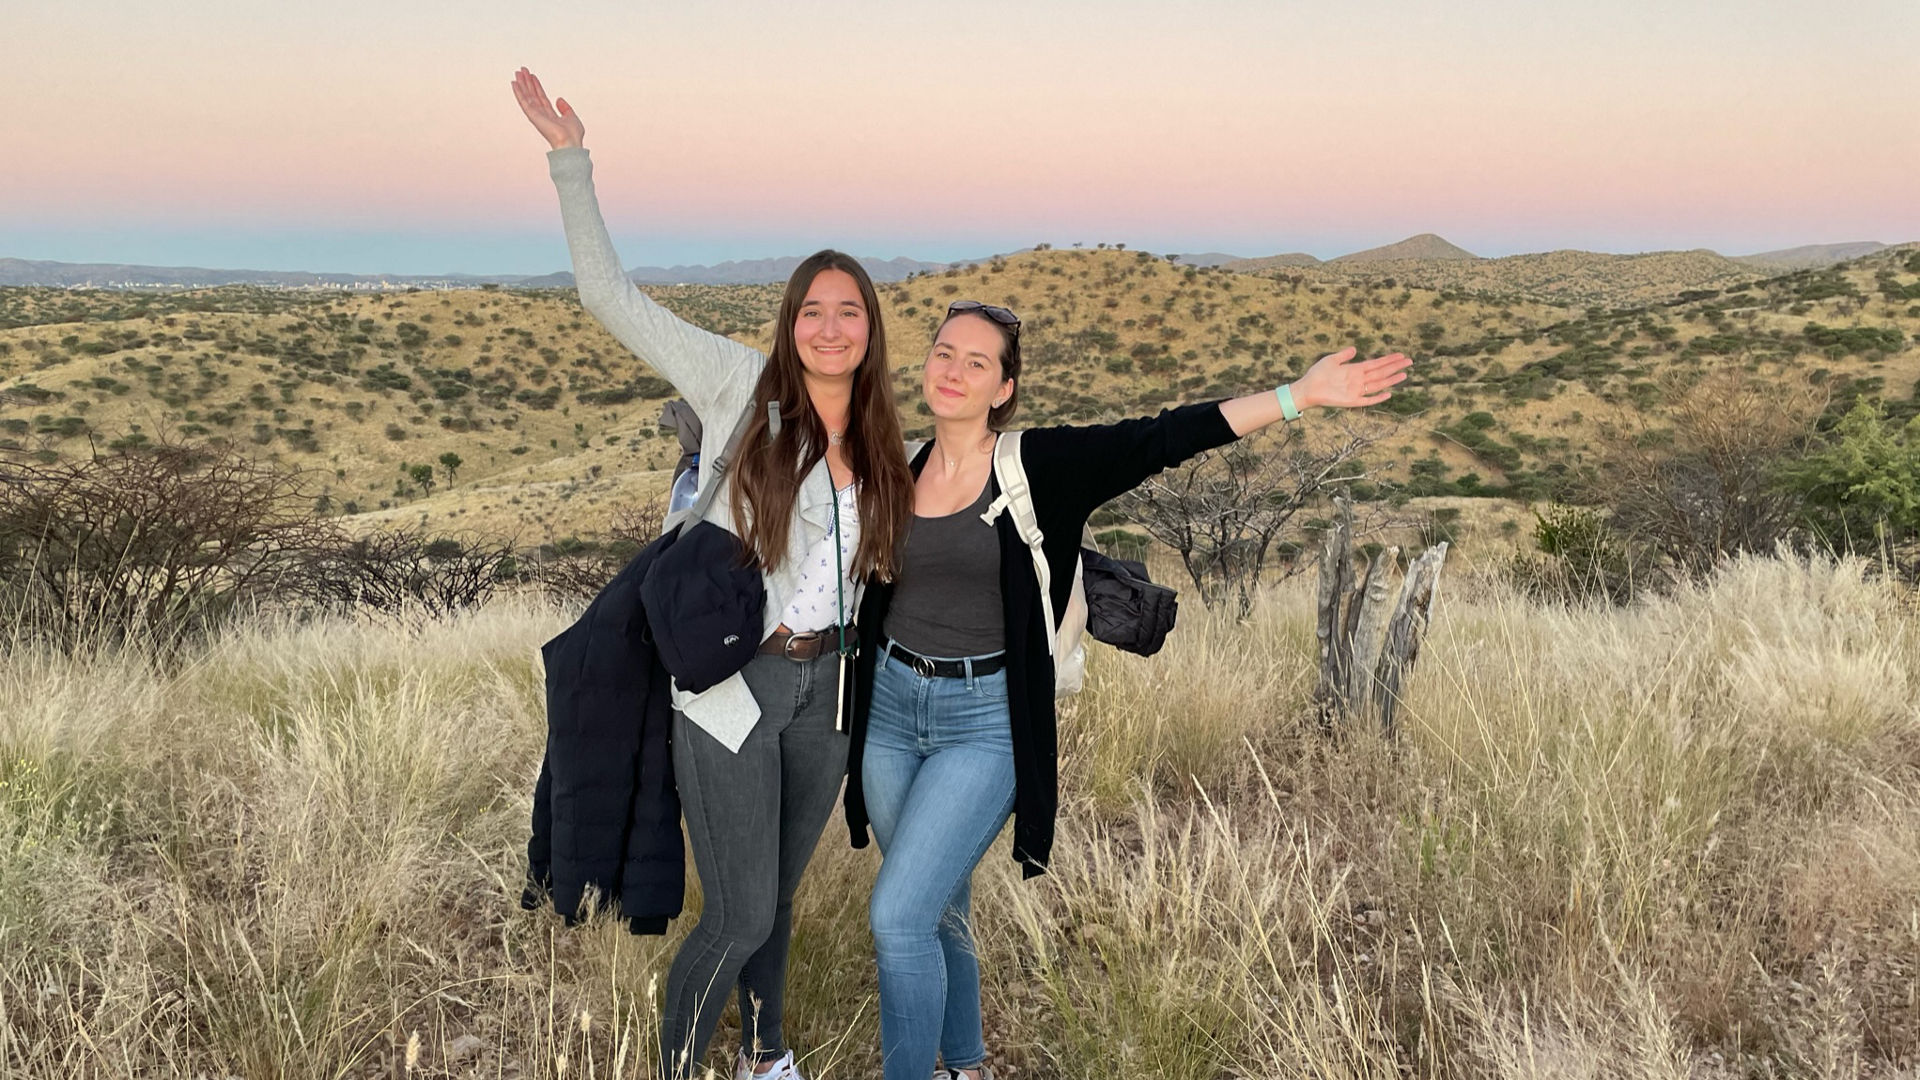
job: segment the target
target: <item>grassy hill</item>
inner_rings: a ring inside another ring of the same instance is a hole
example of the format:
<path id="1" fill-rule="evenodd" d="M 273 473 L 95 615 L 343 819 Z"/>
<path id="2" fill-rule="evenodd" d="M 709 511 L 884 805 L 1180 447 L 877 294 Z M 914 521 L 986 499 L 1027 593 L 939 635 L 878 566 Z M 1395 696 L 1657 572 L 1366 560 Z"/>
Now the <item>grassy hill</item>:
<path id="1" fill-rule="evenodd" d="M 1735 261 L 1774 272 L 1815 268 L 1863 257 L 1885 249 L 1888 245 L 1875 241 L 1857 241 L 1839 243 L 1810 245 L 1732 257 Z"/>
<path id="2" fill-rule="evenodd" d="M 1112 249 L 1031 251 L 881 287 L 905 425 L 924 433 L 917 372 L 921 351 L 949 301 L 969 297 L 1013 306 L 1027 321 L 1026 423 L 1094 421 L 1153 411 L 1169 403 L 1261 390 L 1296 374 L 1320 354 L 1351 344 L 1368 354 L 1399 349 L 1417 357 L 1416 377 L 1379 417 L 1393 425 L 1372 464 L 1417 494 L 1539 496 L 1590 466 L 1600 425 L 1634 410 L 1659 416 L 1662 376 L 1735 367 L 1773 378 L 1820 383 L 1843 399 L 1866 391 L 1909 400 L 1920 371 L 1920 254 L 1907 245 L 1836 266 L 1766 278 L 1703 252 L 1627 257 L 1561 253 L 1494 260 L 1353 264 L 1254 274 L 1179 266 L 1149 254 Z M 78 455 L 170 436 L 224 439 L 315 472 L 315 495 L 331 512 L 520 536 L 525 542 L 599 530 L 618 503 L 658 497 L 678 447 L 654 422 L 670 389 L 581 311 L 571 293 L 495 290 L 343 295 L 230 288 L 174 295 L 41 289 L 0 289 L 0 447 L 43 456 Z M 683 318 L 765 348 L 779 289 L 774 286 L 648 288 Z M 419 463 L 436 467 L 436 486 L 426 492 L 405 475 Z M 1568 295 L 1650 296 L 1575 307 Z M 450 479 L 437 463 L 449 452 L 463 462 Z"/>
<path id="3" fill-rule="evenodd" d="M 1696 290 L 1727 287 L 1781 273 L 1786 269 L 1744 264 L 1709 251 L 1667 252 L 1621 255 L 1566 250 L 1487 259 L 1453 256 L 1438 258 L 1349 257 L 1315 265 L 1307 272 L 1324 282 L 1391 278 L 1405 284 L 1432 289 L 1465 292 L 1491 298 L 1528 298 L 1564 304 L 1632 305 L 1663 302 Z M 1304 264 L 1291 255 L 1227 262 L 1226 269 L 1256 274 L 1291 273 Z"/>
<path id="4" fill-rule="evenodd" d="M 1336 257 L 1329 262 L 1342 263 L 1423 260 L 1475 260 L 1479 257 L 1435 234 L 1423 233 L 1395 243 Z"/>
<path id="5" fill-rule="evenodd" d="M 165 295 L 29 289 L 0 291 L 0 381 L 0 442 L 40 454 L 84 454 L 168 436 L 219 439 L 255 447 L 258 455 L 315 470 L 315 496 L 334 512 L 390 518 L 418 501 L 437 525 L 541 539 L 605 518 L 604 500 L 653 497 L 663 483 L 654 470 L 673 464 L 678 445 L 657 430 L 658 407 L 672 388 L 646 371 L 565 294 L 485 290 L 352 296 L 244 289 Z M 650 291 L 681 315 L 718 332 L 752 333 L 770 317 L 779 292 L 773 287 L 658 287 Z M 407 465 L 433 464 L 444 486 L 430 498 L 405 477 Z M 449 452 L 464 462 L 449 485 L 438 461 Z"/>

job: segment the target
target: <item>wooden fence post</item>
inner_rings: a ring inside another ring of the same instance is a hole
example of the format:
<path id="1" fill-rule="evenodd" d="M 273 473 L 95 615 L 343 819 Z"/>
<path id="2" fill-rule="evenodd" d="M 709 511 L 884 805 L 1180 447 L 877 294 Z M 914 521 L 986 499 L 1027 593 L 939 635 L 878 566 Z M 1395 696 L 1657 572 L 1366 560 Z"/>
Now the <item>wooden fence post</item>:
<path id="1" fill-rule="evenodd" d="M 1404 679 L 1418 658 L 1422 638 L 1430 624 L 1441 571 L 1448 545 L 1443 541 L 1428 549 L 1409 566 L 1400 597 L 1388 626 L 1373 680 L 1373 706 L 1385 733 L 1390 736 L 1396 733 L 1395 713 Z"/>
<path id="2" fill-rule="evenodd" d="M 1352 575 L 1351 558 L 1351 505 L 1345 498 L 1336 497 L 1337 520 L 1324 545 L 1319 568 L 1316 634 L 1320 651 L 1319 677 L 1314 696 L 1322 726 L 1328 728 L 1345 709 L 1344 691 L 1347 684 L 1351 658 L 1351 641 L 1344 640 L 1342 612 Z"/>
<path id="3" fill-rule="evenodd" d="M 1426 550 L 1410 565 L 1390 617 L 1388 613 L 1389 571 L 1398 561 L 1398 548 L 1387 548 L 1374 555 L 1357 585 L 1354 581 L 1352 505 L 1346 498 L 1335 498 L 1337 518 L 1321 554 L 1316 629 L 1320 652 L 1320 669 L 1314 697 L 1322 726 L 1331 730 L 1335 722 L 1376 720 L 1389 737 L 1395 733 L 1397 707 L 1402 687 L 1419 654 L 1421 640 L 1430 623 L 1447 544 L 1443 542 Z"/>
<path id="4" fill-rule="evenodd" d="M 1354 663 L 1348 674 L 1344 700 L 1355 704 L 1365 701 L 1372 688 L 1372 681 L 1380 659 L 1388 612 L 1387 600 L 1391 586 L 1389 576 L 1392 568 L 1397 565 L 1399 551 L 1398 547 L 1388 547 L 1376 553 L 1370 561 L 1365 576 L 1349 605 L 1348 634 L 1352 641 Z"/>

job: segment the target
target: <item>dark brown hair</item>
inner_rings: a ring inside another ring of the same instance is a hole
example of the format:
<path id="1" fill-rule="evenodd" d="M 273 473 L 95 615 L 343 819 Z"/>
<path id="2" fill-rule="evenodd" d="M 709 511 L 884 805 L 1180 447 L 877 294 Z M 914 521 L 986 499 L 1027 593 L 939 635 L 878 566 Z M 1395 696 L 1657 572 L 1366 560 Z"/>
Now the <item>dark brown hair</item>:
<path id="1" fill-rule="evenodd" d="M 987 421 L 989 429 L 996 432 L 1004 431 L 1018 409 L 1020 386 L 1019 377 L 1022 366 L 1019 329 L 1004 324 L 975 310 L 950 315 L 936 331 L 935 340 L 948 323 L 959 318 L 975 318 L 997 330 L 1002 340 L 1000 357 L 1001 369 L 1000 381 L 1014 380 L 1014 388 L 1004 403 L 989 410 Z"/>
<path id="2" fill-rule="evenodd" d="M 878 298 L 870 278 L 856 258 L 825 249 L 805 259 L 790 276 L 777 316 L 774 345 L 758 380 L 731 494 L 732 513 L 747 551 L 764 569 L 776 566 L 785 556 L 795 501 L 802 479 L 827 452 L 828 434 L 809 398 L 794 331 L 799 311 L 817 274 L 838 269 L 855 279 L 867 314 L 868 334 L 865 356 L 854 371 L 848 424 L 842 444 L 847 463 L 859 485 L 860 540 L 849 572 L 857 579 L 874 573 L 891 580 L 897 568 L 897 553 L 912 510 L 912 485 L 892 390 L 886 343 Z M 769 439 L 768 402 L 778 402 L 782 422 L 778 435 Z"/>

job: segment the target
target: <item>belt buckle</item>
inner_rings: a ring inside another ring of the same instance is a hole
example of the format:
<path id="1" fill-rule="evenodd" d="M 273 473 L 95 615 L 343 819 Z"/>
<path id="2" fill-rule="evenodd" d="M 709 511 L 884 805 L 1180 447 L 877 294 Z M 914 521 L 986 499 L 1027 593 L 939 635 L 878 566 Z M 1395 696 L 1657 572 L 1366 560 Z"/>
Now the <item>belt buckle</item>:
<path id="1" fill-rule="evenodd" d="M 928 658 L 916 654 L 911 657 L 909 664 L 913 671 L 922 678 L 933 678 L 936 673 L 936 666 L 934 661 Z"/>
<path id="2" fill-rule="evenodd" d="M 796 662 L 813 657 L 796 656 L 794 650 L 796 642 L 805 645 L 817 645 L 821 635 L 817 630 L 790 634 L 782 647 L 783 655 L 788 659 Z M 814 655 L 818 655 L 817 648 Z"/>

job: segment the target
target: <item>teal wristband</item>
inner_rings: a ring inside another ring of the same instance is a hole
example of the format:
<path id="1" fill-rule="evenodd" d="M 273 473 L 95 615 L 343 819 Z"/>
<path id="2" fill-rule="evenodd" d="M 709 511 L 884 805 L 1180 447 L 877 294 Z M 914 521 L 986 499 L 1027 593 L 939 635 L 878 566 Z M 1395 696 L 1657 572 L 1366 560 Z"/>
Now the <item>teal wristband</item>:
<path id="1" fill-rule="evenodd" d="M 1289 422 L 1297 420 L 1303 415 L 1294 401 L 1290 384 L 1280 385 L 1275 390 L 1276 398 L 1281 408 L 1284 419 Z"/>

